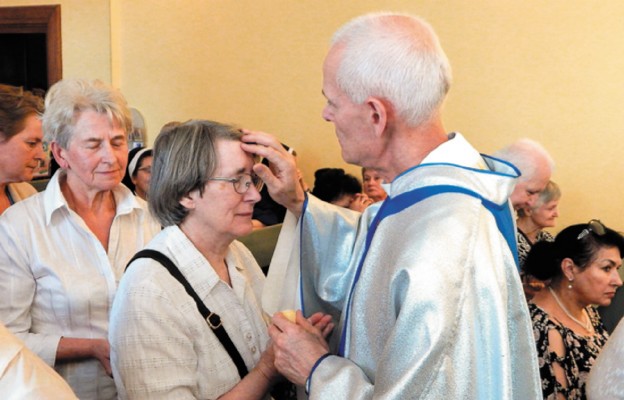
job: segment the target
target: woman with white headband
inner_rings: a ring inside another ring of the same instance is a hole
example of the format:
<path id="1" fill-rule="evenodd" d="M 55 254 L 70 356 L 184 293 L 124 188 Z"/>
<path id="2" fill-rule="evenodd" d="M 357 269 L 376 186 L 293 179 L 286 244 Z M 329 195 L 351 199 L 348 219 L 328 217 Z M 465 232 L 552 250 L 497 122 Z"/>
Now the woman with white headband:
<path id="1" fill-rule="evenodd" d="M 128 166 L 126 170 L 126 173 L 122 181 L 135 195 L 147 201 L 147 196 L 151 175 L 152 157 L 153 159 L 152 149 L 143 147 L 138 147 L 130 150 L 128 157 Z"/>

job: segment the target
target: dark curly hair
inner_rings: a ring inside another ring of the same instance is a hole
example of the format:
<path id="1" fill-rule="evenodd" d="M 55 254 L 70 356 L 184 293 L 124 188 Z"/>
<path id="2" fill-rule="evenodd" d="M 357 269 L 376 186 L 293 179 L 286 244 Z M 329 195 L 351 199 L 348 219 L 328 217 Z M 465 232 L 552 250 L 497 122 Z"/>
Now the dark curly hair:
<path id="1" fill-rule="evenodd" d="M 346 194 L 356 194 L 362 192 L 362 186 L 358 179 L 354 176 L 345 172 L 342 168 L 323 168 L 315 171 L 315 177 L 314 188 L 311 193 L 323 201 L 332 202 L 339 199 Z"/>
<path id="2" fill-rule="evenodd" d="M 604 234 L 599 234 L 588 228 L 588 224 L 576 224 L 563 229 L 556 237 L 554 242 L 541 241 L 534 245 L 528 255 L 524 267 L 526 273 L 542 280 L 552 279 L 557 280 L 562 278 L 561 262 L 568 257 L 580 268 L 585 268 L 593 262 L 599 250 L 603 248 L 615 247 L 619 249 L 620 255 L 624 255 L 624 237 L 619 233 L 604 226 Z"/>

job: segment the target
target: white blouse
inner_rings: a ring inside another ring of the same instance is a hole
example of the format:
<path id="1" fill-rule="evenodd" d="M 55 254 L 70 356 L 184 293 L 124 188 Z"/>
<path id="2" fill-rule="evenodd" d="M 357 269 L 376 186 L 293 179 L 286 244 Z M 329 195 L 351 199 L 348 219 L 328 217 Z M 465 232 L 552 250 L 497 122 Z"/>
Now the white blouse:
<path id="1" fill-rule="evenodd" d="M 215 399 L 232 388 L 240 379 L 235 365 L 198 310 L 194 301 L 162 265 L 151 259 L 140 259 L 132 263 L 122 280 L 113 305 L 110 328 L 111 358 L 113 372 L 121 399 Z M 249 250 L 238 241 L 233 242 L 226 257 L 232 288 L 222 281 L 208 262 L 176 225 L 163 230 L 147 247 L 162 252 L 174 262 L 208 308 L 219 315 L 226 331 L 250 370 L 256 365 L 268 341 L 267 323 L 260 304 L 264 275 Z"/>
<path id="2" fill-rule="evenodd" d="M 82 219 L 68 205 L 60 189 L 59 179 L 63 179 L 64 171 L 60 170 L 52 178 L 45 191 L 13 205 L 0 216 L 0 316 L 0 320 L 34 352 L 66 379 L 80 399 L 112 399 L 117 397 L 113 379 L 108 376 L 98 360 L 94 359 L 57 363 L 55 358 L 59 341 L 62 336 L 80 338 L 107 338 L 109 314 L 118 284 L 127 262 L 139 250 L 160 230 L 160 226 L 148 213 L 145 202 L 136 198 L 125 186 L 120 185 L 113 190 L 117 206 L 116 215 L 112 223 L 107 252 Z"/>

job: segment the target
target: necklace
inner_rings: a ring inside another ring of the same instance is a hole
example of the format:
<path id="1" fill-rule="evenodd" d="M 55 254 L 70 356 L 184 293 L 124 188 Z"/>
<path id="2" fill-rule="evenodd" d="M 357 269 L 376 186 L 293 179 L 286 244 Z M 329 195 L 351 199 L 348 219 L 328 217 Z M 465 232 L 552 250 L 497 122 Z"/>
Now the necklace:
<path id="1" fill-rule="evenodd" d="M 591 322 L 588 317 L 588 319 L 587 323 L 584 323 L 572 316 L 571 314 L 562 303 L 554 291 L 549 285 L 548 288 L 550 292 L 559 306 L 569 318 L 585 329 L 589 332 L 591 332 Z"/>

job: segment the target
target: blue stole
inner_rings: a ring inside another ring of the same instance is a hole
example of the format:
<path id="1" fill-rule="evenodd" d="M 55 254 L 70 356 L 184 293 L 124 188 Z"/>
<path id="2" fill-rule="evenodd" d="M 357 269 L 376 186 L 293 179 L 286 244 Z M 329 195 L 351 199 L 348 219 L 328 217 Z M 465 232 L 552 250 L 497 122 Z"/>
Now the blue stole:
<path id="1" fill-rule="evenodd" d="M 471 190 L 456 186 L 450 185 L 435 185 L 420 188 L 407 192 L 401 194 L 393 198 L 387 198 L 381 206 L 378 212 L 371 223 L 367 234 L 364 251 L 356 269 L 354 280 L 349 294 L 345 317 L 338 352 L 339 356 L 344 357 L 345 343 L 348 321 L 350 316 L 351 302 L 355 287 L 359 279 L 364 262 L 376 231 L 381 221 L 385 218 L 400 212 L 409 207 L 427 198 L 438 194 L 447 193 L 458 193 L 465 194 L 480 199 L 482 203 L 493 215 L 496 221 L 498 229 L 504 237 L 514 257 L 517 266 L 519 265 L 516 239 L 514 225 L 509 206 L 506 201 L 501 205 L 496 204 L 484 198 L 479 194 Z"/>

